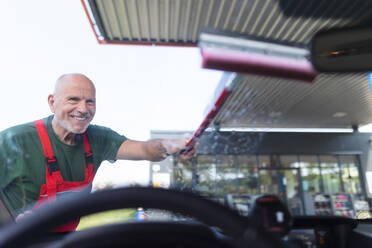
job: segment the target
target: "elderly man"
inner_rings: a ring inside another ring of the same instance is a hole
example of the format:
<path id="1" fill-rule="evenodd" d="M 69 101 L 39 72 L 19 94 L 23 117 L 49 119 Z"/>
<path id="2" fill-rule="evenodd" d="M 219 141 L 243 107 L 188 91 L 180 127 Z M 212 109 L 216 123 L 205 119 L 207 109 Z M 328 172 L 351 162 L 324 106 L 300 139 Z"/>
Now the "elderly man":
<path id="1" fill-rule="evenodd" d="M 57 81 L 54 93 L 48 96 L 48 102 L 53 115 L 46 118 L 6 129 L 0 133 L 0 196 L 14 215 L 22 214 L 26 210 L 34 209 L 48 201 L 56 201 L 60 196 L 91 188 L 91 184 L 97 170 L 103 160 L 114 161 L 118 159 L 160 161 L 169 155 L 177 153 L 186 147 L 187 139 L 168 140 L 164 139 L 155 139 L 144 142 L 140 141 L 130 140 L 108 128 L 90 124 L 96 111 L 95 87 L 91 80 L 82 74 L 67 74 L 60 77 Z M 70 231 L 76 229 L 78 221 L 62 227 L 59 231 Z M 195 147 L 185 154 L 179 155 L 182 160 L 188 159 L 195 154 Z"/>

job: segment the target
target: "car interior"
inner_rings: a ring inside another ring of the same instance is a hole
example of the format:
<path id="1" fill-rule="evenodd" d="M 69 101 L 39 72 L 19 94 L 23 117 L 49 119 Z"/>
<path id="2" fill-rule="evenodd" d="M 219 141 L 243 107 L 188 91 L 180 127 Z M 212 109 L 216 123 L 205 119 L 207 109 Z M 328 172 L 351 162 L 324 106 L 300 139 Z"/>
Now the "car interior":
<path id="1" fill-rule="evenodd" d="M 265 120 L 249 102 L 235 100 L 247 90 L 239 83 L 250 80 L 257 85 L 269 84 L 275 80 L 268 96 L 258 91 L 254 96 L 269 101 L 276 97 L 290 101 L 289 95 L 277 94 L 287 81 L 296 84 L 316 85 L 337 84 L 337 80 L 354 81 L 350 87 L 362 82 L 368 85 L 367 74 L 372 68 L 372 30 L 371 26 L 372 0 L 334 0 L 330 1 L 274 0 L 156 0 L 152 1 L 110 0 L 81 0 L 82 14 L 86 15 L 99 44 L 187 46 L 199 48 L 202 59 L 202 68 L 223 71 L 224 75 L 206 112 L 204 120 L 193 133 L 186 149 L 192 148 L 197 142 L 201 144 L 196 156 L 202 159 L 208 150 L 230 152 L 229 147 L 219 148 L 219 142 L 230 138 L 222 136 L 216 138 L 210 130 L 235 127 L 294 128 L 309 123 L 309 127 L 352 127 L 355 123 L 348 120 L 333 123 L 312 113 L 302 113 L 307 109 L 301 109 L 301 121 L 290 116 L 279 123 L 281 112 L 271 112 Z M 260 181 L 248 181 L 249 187 L 254 188 L 259 184 L 259 192 L 238 194 L 232 193 L 215 195 L 219 187 L 236 187 L 232 185 L 217 185 L 214 193 L 208 191 L 208 185 L 193 186 L 180 177 L 166 188 L 153 184 L 146 187 L 138 186 L 109 189 L 63 199 L 57 204 L 51 203 L 16 221 L 0 197 L 0 247 L 175 247 L 227 247 L 350 248 L 369 247 L 372 243 L 372 217 L 369 206 L 358 215 L 354 202 L 371 204 L 372 195 L 368 191 L 364 175 L 358 184 L 361 194 L 348 194 L 346 182 L 343 186 L 343 194 L 308 193 L 310 186 L 303 182 L 292 187 L 299 197 L 281 194 L 280 187 L 289 187 L 291 179 L 280 179 L 284 183 L 275 188 L 273 178 L 281 176 L 268 167 L 250 171 L 241 180 L 248 180 L 251 175 L 261 173 Z M 148 217 L 145 221 L 134 220 L 97 226 L 73 232 L 59 233 L 50 231 L 77 218 L 110 210 L 143 208 Z M 245 135 L 239 142 L 239 134 L 232 133 L 242 150 L 250 148 Z M 285 173 L 291 171 L 300 172 L 300 168 L 282 168 Z M 307 201 L 312 201 L 312 211 L 305 208 Z M 368 164 L 359 169 L 359 175 L 366 172 Z M 230 114 L 233 108 L 238 109 L 242 115 Z M 358 124 L 366 123 L 372 117 L 366 116 Z M 158 18 L 157 33 L 152 31 Z M 249 119 L 244 114 L 244 109 L 248 109 Z M 186 166 L 196 166 L 196 162 L 192 162 Z M 170 25 L 175 19 L 179 23 Z M 148 20 L 136 26 L 141 20 Z M 268 88 L 255 88 L 264 91 Z M 348 178 L 353 177 L 349 170 Z M 346 205 L 353 201 L 353 206 Z"/>

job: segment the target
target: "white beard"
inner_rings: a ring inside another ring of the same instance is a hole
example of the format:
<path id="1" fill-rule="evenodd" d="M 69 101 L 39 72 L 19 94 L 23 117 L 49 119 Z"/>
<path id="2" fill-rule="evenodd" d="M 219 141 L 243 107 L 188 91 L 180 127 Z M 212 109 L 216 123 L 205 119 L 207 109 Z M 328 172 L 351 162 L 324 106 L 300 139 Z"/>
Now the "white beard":
<path id="1" fill-rule="evenodd" d="M 78 131 L 73 129 L 68 121 L 59 120 L 57 116 L 55 114 L 55 118 L 58 124 L 70 132 L 76 134 L 81 134 L 85 132 L 89 125 L 88 123 L 85 128 L 82 130 Z"/>

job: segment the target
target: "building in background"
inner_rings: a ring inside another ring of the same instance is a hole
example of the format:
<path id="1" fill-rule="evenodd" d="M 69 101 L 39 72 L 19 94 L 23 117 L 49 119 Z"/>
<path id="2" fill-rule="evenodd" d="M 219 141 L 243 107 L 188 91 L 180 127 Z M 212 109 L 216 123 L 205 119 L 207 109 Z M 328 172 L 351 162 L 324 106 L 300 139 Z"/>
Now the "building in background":
<path id="1" fill-rule="evenodd" d="M 368 201 L 372 201 L 365 174 L 370 147 L 370 133 L 311 133 L 245 132 L 227 132 L 215 131 L 206 133 L 201 137 L 197 157 L 191 162 L 181 163 L 170 157 L 160 163 L 151 163 L 152 184 L 156 186 L 173 187 L 187 187 L 230 205 L 245 214 L 255 197 L 262 194 L 274 194 L 280 196 L 282 200 L 286 202 L 293 214 L 320 215 L 338 215 L 356 217 L 370 217 Z M 152 138 L 167 137 L 180 137 L 189 132 L 153 131 L 151 134 Z"/>

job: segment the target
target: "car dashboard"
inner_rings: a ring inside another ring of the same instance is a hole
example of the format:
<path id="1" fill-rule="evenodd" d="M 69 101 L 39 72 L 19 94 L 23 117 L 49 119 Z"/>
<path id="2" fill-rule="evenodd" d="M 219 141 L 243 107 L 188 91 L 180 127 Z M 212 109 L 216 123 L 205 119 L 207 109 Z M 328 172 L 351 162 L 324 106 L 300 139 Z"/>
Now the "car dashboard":
<path id="1" fill-rule="evenodd" d="M 358 224 L 358 221 L 347 217 L 323 216 L 299 216 L 293 218 L 293 225 L 289 233 L 281 239 L 289 247 L 323 248 L 324 247 L 348 247 L 349 240 Z"/>
<path id="2" fill-rule="evenodd" d="M 7 226 L 0 228 L 0 248 L 9 247 L 103 247 L 185 247 L 261 247 L 270 248 L 274 247 L 305 248 L 325 247 L 332 248 L 351 248 L 368 247 L 372 242 L 372 219 L 359 220 L 343 216 L 292 216 L 286 206 L 277 196 L 269 195 L 264 195 L 256 199 L 247 216 L 243 216 L 236 211 L 216 202 L 189 192 L 157 188 L 120 188 L 80 196 L 65 200 L 64 204 L 51 204 L 18 221 Z M 179 214 L 185 218 L 170 216 L 161 220 L 149 219 L 134 220 L 103 225 L 69 233 L 53 233 L 47 232 L 77 217 L 114 209 L 130 208 L 134 206 L 142 206 L 146 211 L 152 209 Z"/>
<path id="3" fill-rule="evenodd" d="M 357 220 L 346 217 L 322 216 L 297 216 L 293 218 L 293 225 L 289 232 L 280 239 L 283 247 L 292 248 L 349 248 L 368 247 L 372 242 L 372 220 Z M 148 241 L 134 245 L 132 241 L 129 241 L 131 247 L 145 247 L 158 234 L 151 232 L 161 226 L 166 228 L 161 228 L 164 233 L 158 236 L 159 238 L 166 237 L 170 235 L 174 235 L 173 231 L 175 228 L 180 230 L 180 237 L 190 232 L 189 228 L 194 230 L 203 236 L 213 234 L 218 244 L 222 244 L 221 247 L 234 247 L 229 236 L 225 235 L 217 228 L 207 227 L 203 224 L 197 221 L 183 220 L 178 222 L 170 221 L 163 221 L 159 222 L 143 221 L 117 225 L 101 226 L 100 229 L 106 228 L 112 231 L 116 228 L 123 229 L 123 235 L 128 230 L 124 230 L 132 225 L 136 228 L 135 226 L 147 226 L 142 233 L 135 234 L 132 238 L 136 235 L 142 236 L 141 239 L 145 239 L 147 234 L 152 233 Z M 57 244 L 69 239 L 75 233 L 49 233 L 31 241 L 25 247 L 29 248 L 40 247 L 48 247 L 56 245 L 56 247 L 64 247 L 63 245 L 58 246 Z M 118 247 L 118 242 L 125 246 L 126 239 L 122 239 L 121 241 L 117 240 L 106 247 Z M 86 246 L 78 246 L 81 247 L 105 247 L 97 241 L 94 245 L 91 243 Z M 164 243 L 158 242 L 166 247 L 178 246 L 181 244 L 173 243 Z M 88 233 L 90 230 L 76 231 L 81 234 Z M 183 244 L 182 247 L 195 247 L 194 245 L 187 245 Z M 178 241 L 182 244 L 182 238 Z M 197 244 L 196 247 L 203 247 Z"/>

